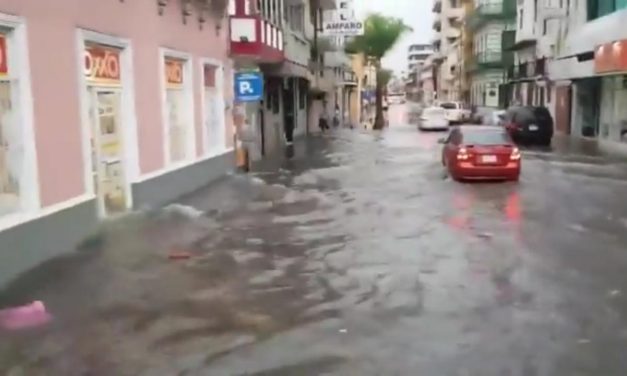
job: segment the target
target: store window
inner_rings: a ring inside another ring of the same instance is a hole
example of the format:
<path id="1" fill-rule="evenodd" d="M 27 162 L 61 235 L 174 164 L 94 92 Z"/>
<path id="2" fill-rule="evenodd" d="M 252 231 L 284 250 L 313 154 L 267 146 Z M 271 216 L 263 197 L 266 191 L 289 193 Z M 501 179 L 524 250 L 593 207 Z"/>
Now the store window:
<path id="1" fill-rule="evenodd" d="M 123 91 L 121 59 L 122 49 L 102 44 L 88 42 L 85 46 L 84 53 L 84 69 L 86 88 L 85 96 L 89 123 L 89 145 L 91 146 L 92 164 L 91 176 L 95 192 L 97 196 L 99 212 L 105 216 L 123 212 L 129 207 L 129 195 L 125 178 L 126 170 L 124 143 L 124 127 L 123 114 L 122 95 Z"/>
<path id="2" fill-rule="evenodd" d="M 204 127 L 203 131 L 205 150 L 206 153 L 211 154 L 219 153 L 225 150 L 226 144 L 225 106 L 222 88 L 223 75 L 221 66 L 206 64 L 203 66 L 204 86 L 204 119 L 203 123 Z"/>
<path id="3" fill-rule="evenodd" d="M 176 163 L 191 159 L 194 154 L 194 138 L 192 94 L 191 77 L 189 77 L 188 60 L 172 57 L 165 57 L 164 62 L 164 66 L 166 90 L 165 102 L 166 116 L 166 129 L 167 153 L 170 163 Z"/>
<path id="4" fill-rule="evenodd" d="M 10 68 L 8 60 L 12 51 L 8 51 L 7 34 L 0 34 L 0 217 L 20 210 L 21 185 L 24 166 L 24 157 L 23 138 L 18 120 L 15 113 L 15 101 L 13 88 L 16 84 L 17 79 Z"/>

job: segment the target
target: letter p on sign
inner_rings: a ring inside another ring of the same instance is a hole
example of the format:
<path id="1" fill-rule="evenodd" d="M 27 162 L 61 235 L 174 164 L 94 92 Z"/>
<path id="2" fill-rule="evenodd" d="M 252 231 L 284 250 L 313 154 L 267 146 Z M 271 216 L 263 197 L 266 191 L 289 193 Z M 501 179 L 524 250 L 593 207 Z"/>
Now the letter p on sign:
<path id="1" fill-rule="evenodd" d="M 254 93 L 254 91 L 252 87 L 250 82 L 245 81 L 241 81 L 240 83 L 239 81 L 239 91 L 241 95 L 252 94 Z"/>

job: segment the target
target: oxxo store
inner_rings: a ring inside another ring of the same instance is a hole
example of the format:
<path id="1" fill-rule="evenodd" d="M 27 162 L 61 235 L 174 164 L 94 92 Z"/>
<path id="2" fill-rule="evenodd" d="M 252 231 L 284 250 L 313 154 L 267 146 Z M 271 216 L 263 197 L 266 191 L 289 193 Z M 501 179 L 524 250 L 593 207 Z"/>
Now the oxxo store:
<path id="1" fill-rule="evenodd" d="M 616 41 L 598 46 L 595 50 L 594 59 L 594 66 L 595 74 L 598 75 L 600 94 L 598 118 L 598 139 L 623 143 L 627 142 L 627 40 Z"/>
<path id="2" fill-rule="evenodd" d="M 84 49 L 84 63 L 85 93 L 83 99 L 86 115 L 86 123 L 83 130 L 87 140 L 88 159 L 90 163 L 87 181 L 96 195 L 100 215 L 105 217 L 120 213 L 131 207 L 130 196 L 130 186 L 128 182 L 128 162 L 125 151 L 125 127 L 130 126 L 124 122 L 123 100 L 123 83 L 122 60 L 123 49 L 101 44 L 86 42 Z"/>

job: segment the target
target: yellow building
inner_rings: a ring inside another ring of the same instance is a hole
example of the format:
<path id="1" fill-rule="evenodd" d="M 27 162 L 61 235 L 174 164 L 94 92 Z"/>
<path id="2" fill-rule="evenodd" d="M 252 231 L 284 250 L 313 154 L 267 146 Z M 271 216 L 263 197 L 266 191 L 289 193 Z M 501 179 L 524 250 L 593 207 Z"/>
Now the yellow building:
<path id="1" fill-rule="evenodd" d="M 472 64 L 474 58 L 473 53 L 473 43 L 474 35 L 471 29 L 467 25 L 463 25 L 461 37 L 461 54 L 462 58 L 461 71 L 461 99 L 470 104 L 470 95 L 472 84 L 472 77 L 469 70 L 470 64 Z M 474 11 L 475 5 L 475 0 L 462 0 L 465 15 L 468 15 Z"/>
<path id="2" fill-rule="evenodd" d="M 357 125 L 371 127 L 374 119 L 374 108 L 375 106 L 374 95 L 376 84 L 376 67 L 362 54 L 355 54 L 351 55 L 351 68 L 355 74 L 357 81 L 357 89 L 355 94 L 350 96 L 350 123 Z"/>

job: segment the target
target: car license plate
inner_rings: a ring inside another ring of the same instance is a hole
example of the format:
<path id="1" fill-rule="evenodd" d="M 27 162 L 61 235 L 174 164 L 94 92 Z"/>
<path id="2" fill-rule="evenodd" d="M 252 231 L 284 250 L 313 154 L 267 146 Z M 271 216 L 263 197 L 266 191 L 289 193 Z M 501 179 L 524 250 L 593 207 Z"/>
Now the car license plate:
<path id="1" fill-rule="evenodd" d="M 484 163 L 496 163 L 497 161 L 497 157 L 494 155 L 484 155 L 483 157 L 482 155 L 481 162 Z"/>
<path id="2" fill-rule="evenodd" d="M 532 124 L 532 125 L 529 126 L 529 130 L 532 131 L 537 131 L 539 129 L 537 125 Z"/>

